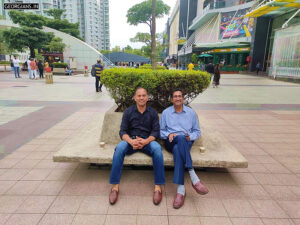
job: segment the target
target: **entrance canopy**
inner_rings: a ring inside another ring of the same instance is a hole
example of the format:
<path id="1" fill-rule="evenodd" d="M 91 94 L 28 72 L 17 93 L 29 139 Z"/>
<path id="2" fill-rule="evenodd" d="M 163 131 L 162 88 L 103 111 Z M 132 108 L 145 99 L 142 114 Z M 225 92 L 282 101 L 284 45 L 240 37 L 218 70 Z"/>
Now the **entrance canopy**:
<path id="1" fill-rule="evenodd" d="M 300 6 L 300 0 L 272 0 L 274 1 L 269 1 L 259 5 L 253 10 L 246 14 L 245 17 L 251 17 L 270 16 L 277 16 L 286 13 L 291 10 L 298 8 L 299 10 Z"/>
<path id="2" fill-rule="evenodd" d="M 241 48 L 248 47 L 250 46 L 250 42 L 239 42 L 227 41 L 229 42 L 225 42 L 207 43 L 203 43 L 195 45 L 195 48 L 200 51 L 205 51 L 213 49 L 222 48 Z"/>

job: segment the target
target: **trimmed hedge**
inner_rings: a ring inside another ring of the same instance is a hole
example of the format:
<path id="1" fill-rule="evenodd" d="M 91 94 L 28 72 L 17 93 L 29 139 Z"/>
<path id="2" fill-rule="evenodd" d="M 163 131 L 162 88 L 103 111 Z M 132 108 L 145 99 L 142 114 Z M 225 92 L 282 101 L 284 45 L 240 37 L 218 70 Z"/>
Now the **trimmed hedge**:
<path id="1" fill-rule="evenodd" d="M 65 68 L 69 65 L 66 63 L 62 63 L 54 62 L 53 65 L 54 68 Z"/>
<path id="2" fill-rule="evenodd" d="M 141 69 L 113 68 L 104 70 L 101 76 L 101 83 L 103 83 L 118 106 L 117 111 L 123 111 L 128 107 L 136 103 L 132 98 L 137 87 L 143 87 L 148 91 L 149 97 L 149 105 L 155 108 L 158 112 L 162 112 L 162 110 L 171 105 L 170 98 L 173 90 L 177 89 L 181 89 L 185 98 L 185 104 L 188 104 L 208 87 L 210 82 L 210 76 L 208 73 L 201 71 L 192 71 L 170 70 L 157 70 Z"/>
<path id="3" fill-rule="evenodd" d="M 145 64 L 143 65 L 138 67 L 138 69 L 152 69 L 152 65 L 150 64 Z M 166 70 L 166 67 L 158 65 L 156 67 L 157 70 Z"/>

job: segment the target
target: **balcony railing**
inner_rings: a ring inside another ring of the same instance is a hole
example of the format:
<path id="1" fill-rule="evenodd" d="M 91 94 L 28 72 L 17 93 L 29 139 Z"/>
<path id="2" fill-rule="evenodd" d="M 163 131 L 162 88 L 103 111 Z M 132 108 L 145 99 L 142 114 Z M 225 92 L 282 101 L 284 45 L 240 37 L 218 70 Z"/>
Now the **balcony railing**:
<path id="1" fill-rule="evenodd" d="M 211 9 L 217 9 L 231 7 L 244 4 L 250 2 L 254 0 L 208 0 L 204 2 L 204 4 L 203 8 L 209 7 L 207 8 Z"/>

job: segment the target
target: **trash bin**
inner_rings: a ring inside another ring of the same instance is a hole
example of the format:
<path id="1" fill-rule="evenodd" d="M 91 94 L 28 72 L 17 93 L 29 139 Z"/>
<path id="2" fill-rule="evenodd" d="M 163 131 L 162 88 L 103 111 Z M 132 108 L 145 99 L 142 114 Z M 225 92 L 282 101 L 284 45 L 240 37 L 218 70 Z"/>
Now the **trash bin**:
<path id="1" fill-rule="evenodd" d="M 46 84 L 53 84 L 53 73 L 51 72 L 45 72 L 45 80 Z"/>

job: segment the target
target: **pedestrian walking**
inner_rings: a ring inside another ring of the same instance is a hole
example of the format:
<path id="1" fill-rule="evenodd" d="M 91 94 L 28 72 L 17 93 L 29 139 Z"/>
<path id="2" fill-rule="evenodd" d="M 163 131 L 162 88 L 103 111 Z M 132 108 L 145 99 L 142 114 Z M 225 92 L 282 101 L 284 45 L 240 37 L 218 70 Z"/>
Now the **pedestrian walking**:
<path id="1" fill-rule="evenodd" d="M 95 82 L 96 92 L 102 92 L 102 85 L 104 85 L 100 83 L 100 80 L 102 72 L 104 68 L 102 64 L 101 65 L 101 60 L 99 59 L 96 64 L 92 66 L 91 75 L 95 77 Z"/>
<path id="2" fill-rule="evenodd" d="M 29 79 L 32 79 L 32 75 L 30 63 L 31 63 L 31 59 L 30 61 L 31 58 L 28 58 L 27 62 L 26 60 L 27 66 L 28 71 Z"/>
<path id="3" fill-rule="evenodd" d="M 261 64 L 259 60 L 256 65 L 256 73 L 258 76 L 260 69 L 261 71 Z"/>
<path id="4" fill-rule="evenodd" d="M 20 60 L 16 58 L 18 57 L 14 56 L 14 59 L 12 61 L 14 72 L 15 78 L 21 78 L 20 75 Z"/>
<path id="5" fill-rule="evenodd" d="M 219 68 L 219 64 L 216 64 L 215 68 L 214 69 L 214 74 L 213 83 L 213 87 L 217 87 L 219 86 L 220 74 Z"/>
<path id="6" fill-rule="evenodd" d="M 42 60 L 38 60 L 38 64 L 37 64 L 39 72 L 39 76 L 41 80 L 42 79 L 44 78 L 43 72 L 44 74 L 44 64 Z"/>
<path id="7" fill-rule="evenodd" d="M 31 58 L 30 67 L 31 67 L 31 71 L 32 79 L 38 79 L 37 76 L 37 67 L 36 63 L 33 58 Z"/>
<path id="8" fill-rule="evenodd" d="M 210 62 L 207 66 L 206 64 L 205 71 L 208 72 L 211 76 L 211 82 L 213 79 L 214 71 L 214 67 L 212 63 Z"/>

